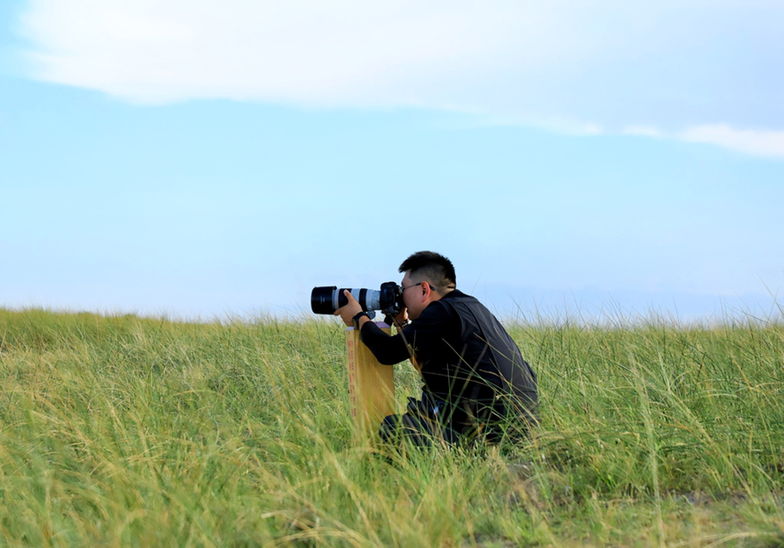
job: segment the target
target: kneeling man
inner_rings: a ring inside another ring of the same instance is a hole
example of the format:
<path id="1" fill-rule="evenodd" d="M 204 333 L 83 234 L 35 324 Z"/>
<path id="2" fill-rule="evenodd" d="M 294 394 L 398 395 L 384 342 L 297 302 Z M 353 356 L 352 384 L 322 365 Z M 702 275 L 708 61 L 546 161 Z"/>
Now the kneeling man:
<path id="1" fill-rule="evenodd" d="M 386 416 L 380 428 L 381 439 L 391 442 L 403 437 L 418 445 L 427 445 L 437 440 L 455 443 L 481 438 L 490 443 L 498 442 L 505 435 L 515 438 L 522 436 L 536 423 L 537 383 L 536 375 L 524 359 L 517 345 L 494 315 L 475 298 L 456 289 L 456 274 L 451 261 L 442 255 L 427 250 L 410 255 L 398 268 L 404 274 L 401 285 L 402 297 L 405 307 L 395 319 L 398 329 L 396 335 L 388 335 L 376 326 L 349 292 L 345 292 L 349 303 L 336 311 L 348 326 L 353 325 L 360 330 L 361 339 L 382 364 L 392 365 L 410 358 L 421 374 L 424 382 L 421 399 L 410 398 L 406 414 Z"/>

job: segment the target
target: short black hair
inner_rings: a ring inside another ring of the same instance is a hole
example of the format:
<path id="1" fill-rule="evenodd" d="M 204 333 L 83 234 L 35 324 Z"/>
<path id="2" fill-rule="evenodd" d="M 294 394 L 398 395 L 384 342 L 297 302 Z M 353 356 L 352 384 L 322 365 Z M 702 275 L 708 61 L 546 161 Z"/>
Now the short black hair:
<path id="1" fill-rule="evenodd" d="M 400 265 L 399 272 L 402 273 L 409 271 L 411 277 L 423 278 L 437 288 L 442 289 L 455 288 L 456 284 L 456 276 L 454 267 L 451 261 L 443 255 L 430 251 L 420 251 L 411 255 Z"/>

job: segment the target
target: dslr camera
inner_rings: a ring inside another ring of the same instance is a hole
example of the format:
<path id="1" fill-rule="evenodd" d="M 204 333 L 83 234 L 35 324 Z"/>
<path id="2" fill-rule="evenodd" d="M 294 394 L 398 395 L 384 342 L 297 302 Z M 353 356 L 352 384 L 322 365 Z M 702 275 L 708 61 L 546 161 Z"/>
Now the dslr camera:
<path id="1" fill-rule="evenodd" d="M 343 293 L 347 289 L 359 303 L 363 310 L 370 313 L 372 318 L 374 311 L 379 310 L 387 317 L 395 317 L 404 307 L 400 285 L 394 282 L 387 282 L 382 284 L 379 290 L 360 288 L 339 288 L 332 286 L 315 287 L 311 294 L 311 310 L 316 314 L 333 315 L 335 311 L 348 303 L 348 299 Z"/>

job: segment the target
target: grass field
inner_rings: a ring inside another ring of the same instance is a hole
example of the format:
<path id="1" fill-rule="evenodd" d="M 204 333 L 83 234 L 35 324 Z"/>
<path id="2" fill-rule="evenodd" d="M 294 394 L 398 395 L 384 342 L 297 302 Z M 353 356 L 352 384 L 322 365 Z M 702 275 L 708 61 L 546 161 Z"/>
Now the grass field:
<path id="1" fill-rule="evenodd" d="M 0 546 L 514 546 L 521 545 L 784 546 L 784 326 L 735 321 L 713 328 L 681 327 L 655 322 L 588 328 L 565 324 L 511 327 L 513 335 L 539 375 L 542 427 L 529 444 L 479 450 L 434 449 L 386 458 L 375 449 L 352 443 L 342 327 L 330 322 L 261 320 L 235 323 L 184 323 L 135 317 L 0 310 Z M 398 403 L 418 391 L 417 373 L 405 363 L 395 369 Z"/>

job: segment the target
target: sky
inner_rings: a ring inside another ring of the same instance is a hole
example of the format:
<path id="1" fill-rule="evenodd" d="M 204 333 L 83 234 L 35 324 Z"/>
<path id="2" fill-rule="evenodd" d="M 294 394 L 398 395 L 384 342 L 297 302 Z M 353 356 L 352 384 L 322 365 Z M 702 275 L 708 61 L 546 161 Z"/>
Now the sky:
<path id="1" fill-rule="evenodd" d="M 459 288 L 480 298 L 496 313 L 510 319 L 661 317 L 689 321 L 780 315 L 784 281 L 784 3 L 778 1 L 689 0 L 636 3 L 607 0 L 398 1 L 394 3 L 236 0 L 8 0 L 0 4 L 0 306 L 206 319 L 240 317 L 309 317 L 310 289 L 323 285 L 378 288 L 382 282 L 402 279 L 396 268 L 411 253 L 424 249 L 441 252 L 455 262 Z"/>

